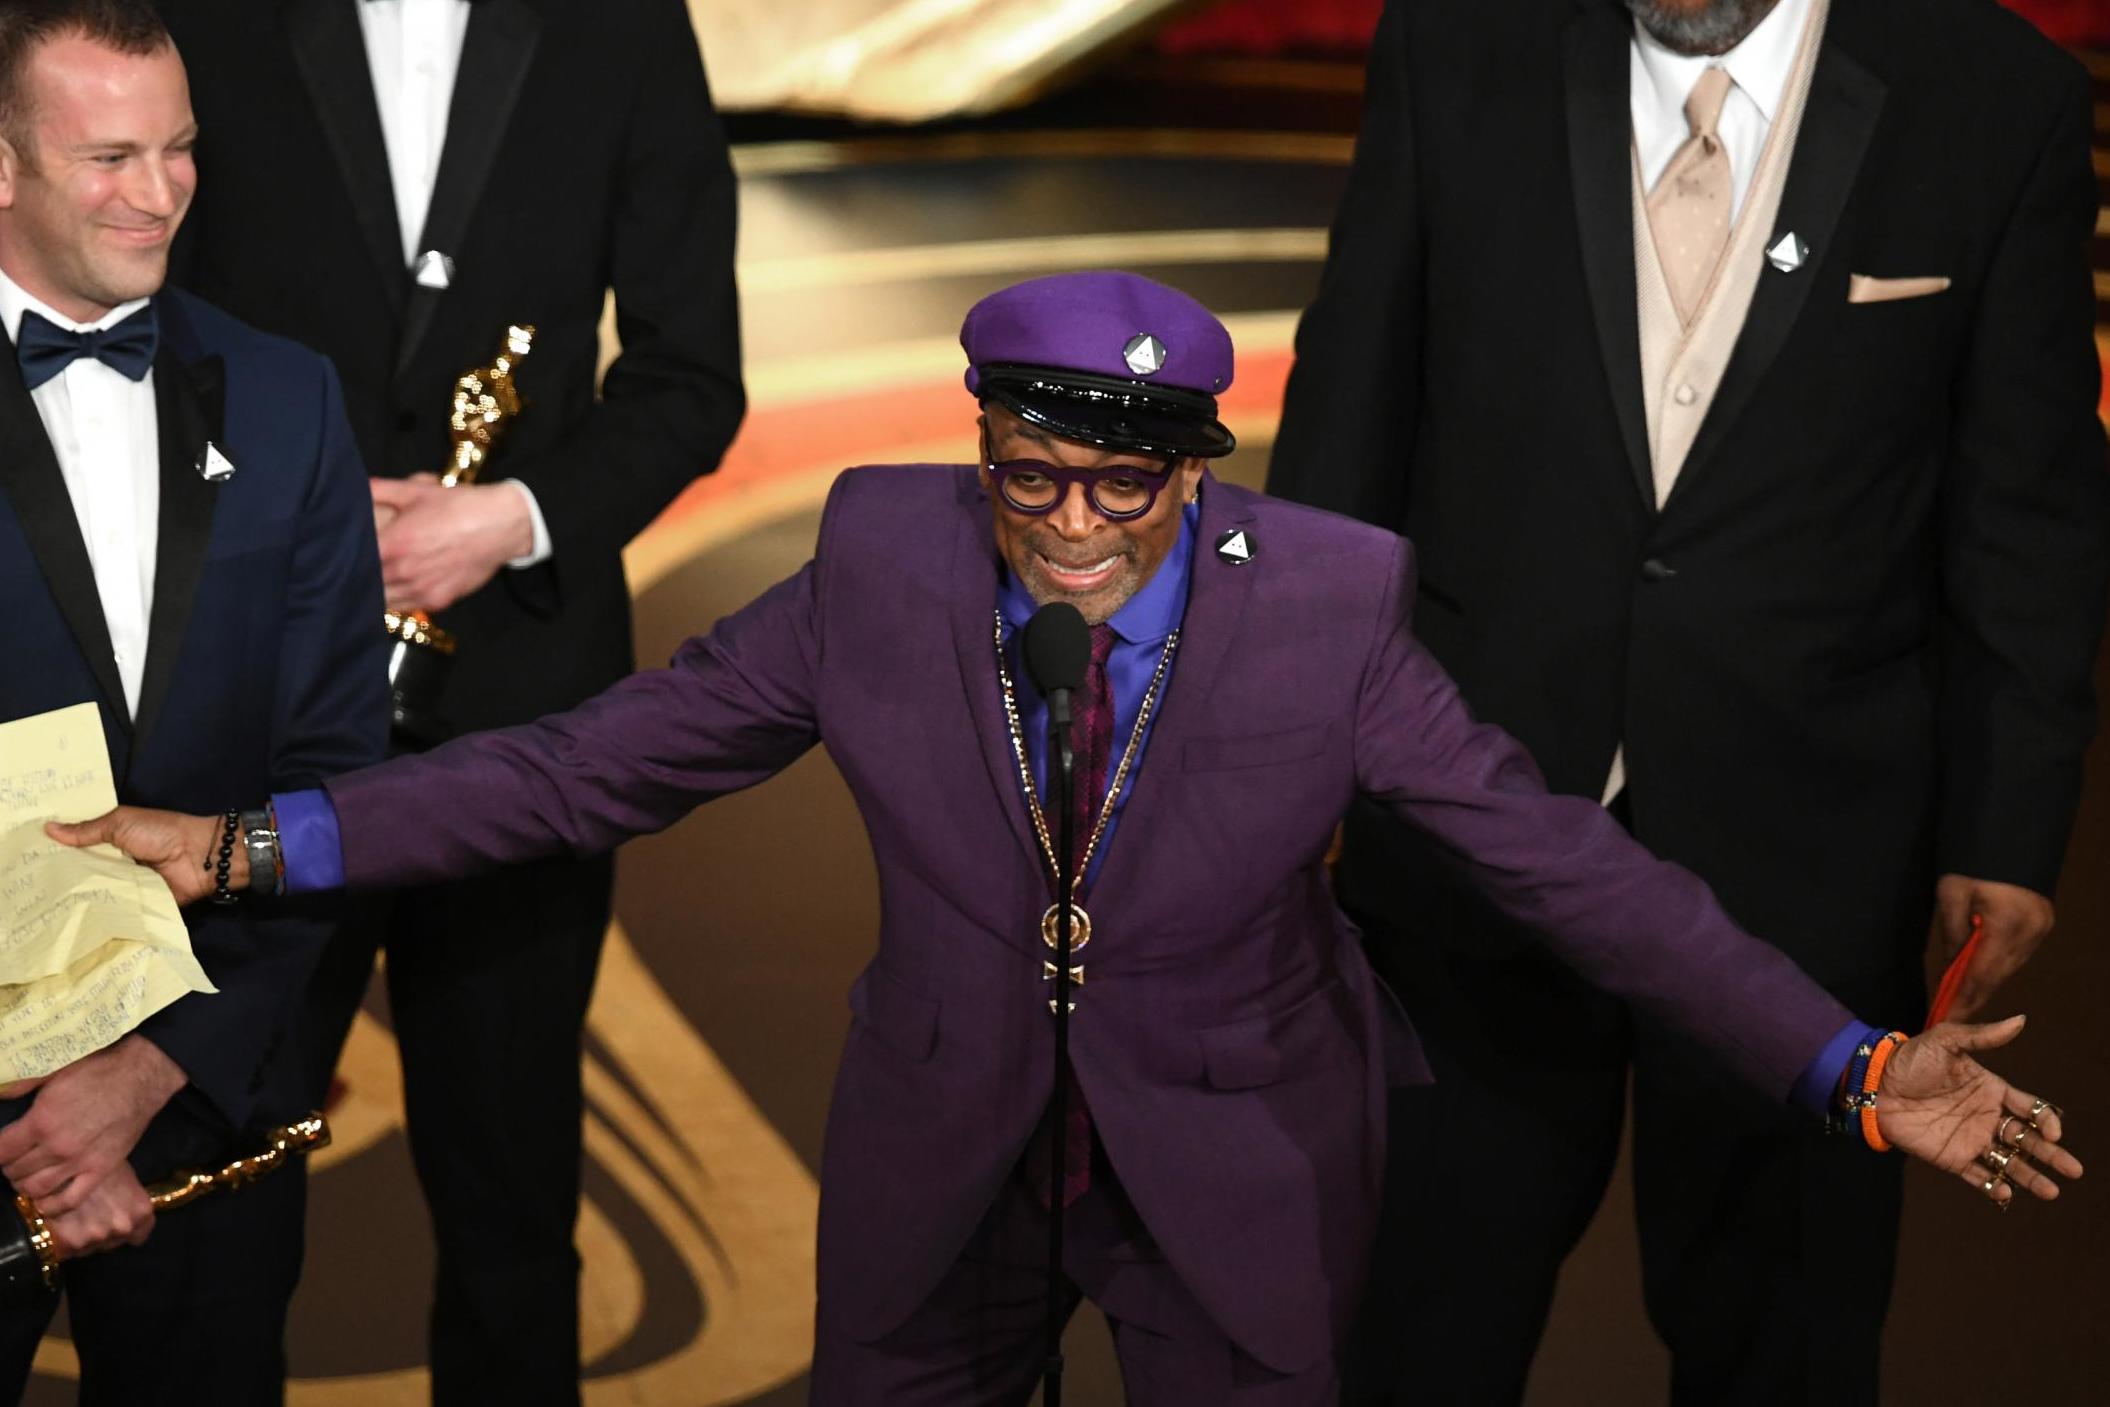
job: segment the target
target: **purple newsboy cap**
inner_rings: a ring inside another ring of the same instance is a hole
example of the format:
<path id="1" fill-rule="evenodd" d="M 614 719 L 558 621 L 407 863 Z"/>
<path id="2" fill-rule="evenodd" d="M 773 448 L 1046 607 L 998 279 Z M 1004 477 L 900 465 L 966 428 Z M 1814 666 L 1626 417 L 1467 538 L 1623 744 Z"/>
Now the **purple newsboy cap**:
<path id="1" fill-rule="evenodd" d="M 1223 324 L 1195 299 L 1163 284 L 1126 272 L 1096 271 L 1048 276 L 1013 285 L 983 298 L 968 312 L 959 337 L 969 363 L 965 386 L 980 399 L 998 401 L 1023 417 L 1068 438 L 1119 449 L 1210 458 L 1231 452 L 1236 440 L 1218 420 L 1215 396 L 1233 381 L 1233 344 Z"/>

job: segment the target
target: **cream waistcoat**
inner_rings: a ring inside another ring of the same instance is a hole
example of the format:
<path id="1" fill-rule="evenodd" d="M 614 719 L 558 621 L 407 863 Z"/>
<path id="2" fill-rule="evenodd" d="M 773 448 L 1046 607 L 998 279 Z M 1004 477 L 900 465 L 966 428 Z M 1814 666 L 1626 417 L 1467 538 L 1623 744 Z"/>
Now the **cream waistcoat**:
<path id="1" fill-rule="evenodd" d="M 1656 506 L 1660 511 L 1670 498 L 1736 346 L 1760 277 L 1769 272 L 1765 250 L 1774 240 L 1777 215 L 1814 72 L 1828 10 L 1828 0 L 1815 0 L 1797 48 L 1792 73 L 1728 244 L 1689 329 L 1681 325 L 1656 253 L 1637 159 L 1632 165 L 1631 191 L 1641 368 Z M 1614 758 L 1602 799 L 1609 803 L 1626 784 L 1623 745 Z M 1810 276 L 1773 271 L 1772 277 Z"/>

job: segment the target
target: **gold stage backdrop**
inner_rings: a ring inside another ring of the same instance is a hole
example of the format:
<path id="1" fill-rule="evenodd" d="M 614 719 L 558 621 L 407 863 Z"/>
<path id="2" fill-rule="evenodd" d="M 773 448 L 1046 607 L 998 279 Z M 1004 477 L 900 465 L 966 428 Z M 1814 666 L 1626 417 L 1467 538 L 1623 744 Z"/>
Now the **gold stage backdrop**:
<path id="1" fill-rule="evenodd" d="M 987 112 L 1018 103 L 1042 89 L 1052 76 L 1178 7 L 1183 0 L 796 0 L 688 0 L 704 46 L 716 102 L 727 111 L 779 109 L 899 122 Z"/>

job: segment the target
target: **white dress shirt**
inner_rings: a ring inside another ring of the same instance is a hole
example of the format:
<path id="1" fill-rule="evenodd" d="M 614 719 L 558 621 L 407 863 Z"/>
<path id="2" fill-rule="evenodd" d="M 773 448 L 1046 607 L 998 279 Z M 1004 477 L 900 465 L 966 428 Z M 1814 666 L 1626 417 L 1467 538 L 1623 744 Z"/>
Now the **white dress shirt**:
<path id="1" fill-rule="evenodd" d="M 443 151 L 450 105 L 469 18 L 469 0 L 356 0 L 386 150 L 406 266 L 416 261 Z"/>
<path id="2" fill-rule="evenodd" d="M 445 143 L 449 113 L 469 19 L 469 0 L 357 0 L 357 11 L 382 130 L 406 268 L 418 260 Z M 547 526 L 531 488 L 509 480 L 525 500 L 532 525 L 533 544 L 528 554 L 507 562 L 514 568 L 532 566 L 550 557 L 553 548 Z"/>
<path id="3" fill-rule="evenodd" d="M 129 715 L 136 716 L 148 644 L 158 544 L 160 471 L 158 430 L 153 372 L 136 383 L 93 357 L 82 356 L 30 393 L 61 471 L 89 557 Z M 145 299 L 124 303 L 91 324 L 81 324 L 53 310 L 0 271 L 0 320 L 11 343 L 17 342 L 24 311 L 32 310 L 63 329 L 86 332 L 111 327 L 148 305 Z"/>
<path id="4" fill-rule="evenodd" d="M 1797 49 L 1812 8 L 1810 0 L 1780 0 L 1772 12 L 1734 48 L 1719 56 L 1686 56 L 1672 52 L 1635 22 L 1630 63 L 1630 100 L 1635 150 L 1643 188 L 1652 191 L 1674 156 L 1692 134 L 1683 107 L 1699 77 L 1709 66 L 1725 68 L 1733 82 L 1716 129 L 1730 159 L 1734 193 L 1731 220 L 1740 215 L 1755 171 L 1794 67 Z"/>

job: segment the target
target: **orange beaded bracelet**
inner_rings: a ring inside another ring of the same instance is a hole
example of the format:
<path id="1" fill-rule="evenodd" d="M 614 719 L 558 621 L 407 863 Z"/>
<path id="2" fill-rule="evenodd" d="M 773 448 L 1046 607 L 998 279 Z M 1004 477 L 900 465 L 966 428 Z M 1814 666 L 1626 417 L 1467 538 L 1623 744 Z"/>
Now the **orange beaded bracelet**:
<path id="1" fill-rule="evenodd" d="M 1892 1031 L 1885 1035 L 1872 1053 L 1863 1081 L 1859 1106 L 1860 1128 L 1865 1141 L 1872 1150 L 1879 1152 L 1889 1151 L 1891 1146 L 1882 1136 L 1878 1123 L 1876 1096 L 1883 1072 L 1892 1053 L 1908 1039 L 1902 1032 Z"/>

